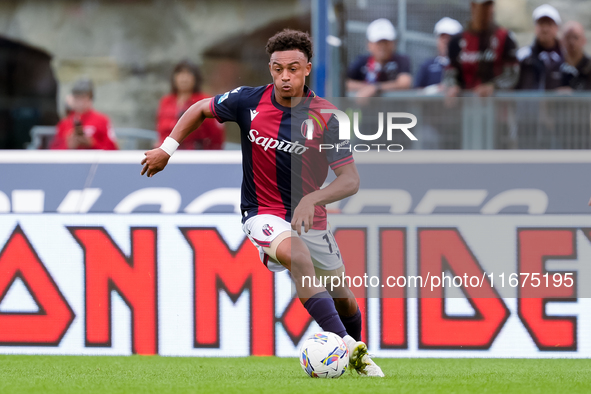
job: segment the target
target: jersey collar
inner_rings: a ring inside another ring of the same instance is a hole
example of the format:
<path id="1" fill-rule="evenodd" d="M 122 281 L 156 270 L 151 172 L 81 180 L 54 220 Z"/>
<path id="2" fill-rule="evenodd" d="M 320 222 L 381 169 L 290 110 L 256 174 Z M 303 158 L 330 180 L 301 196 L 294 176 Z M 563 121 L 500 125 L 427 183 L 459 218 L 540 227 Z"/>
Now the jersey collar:
<path id="1" fill-rule="evenodd" d="M 293 108 L 294 107 L 286 107 L 278 103 L 275 98 L 275 89 L 274 84 L 271 84 L 272 88 L 271 93 L 271 100 L 274 106 L 278 109 L 284 112 L 291 112 Z M 300 107 L 303 104 L 307 104 L 312 98 L 316 97 L 316 94 L 306 85 L 304 85 L 304 100 L 296 107 Z"/>

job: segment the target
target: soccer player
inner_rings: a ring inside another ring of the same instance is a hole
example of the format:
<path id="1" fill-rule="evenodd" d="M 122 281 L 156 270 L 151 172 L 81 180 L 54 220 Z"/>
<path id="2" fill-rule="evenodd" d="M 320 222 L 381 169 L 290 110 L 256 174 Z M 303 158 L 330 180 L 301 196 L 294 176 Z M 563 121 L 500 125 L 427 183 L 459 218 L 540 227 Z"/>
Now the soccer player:
<path id="1" fill-rule="evenodd" d="M 323 119 L 324 128 L 314 127 L 304 135 L 300 129 L 310 111 L 320 113 L 322 108 L 335 108 L 331 104 L 315 95 L 304 83 L 311 70 L 312 43 L 308 33 L 285 29 L 269 39 L 266 48 L 270 57 L 269 68 L 274 84 L 257 87 L 240 87 L 213 98 L 199 101 L 186 111 L 161 147 L 146 152 L 141 173 L 150 177 L 163 170 L 177 146 L 207 118 L 215 117 L 219 122 L 234 121 L 240 126 L 243 162 L 243 176 L 241 200 L 243 230 L 259 250 L 262 261 L 270 271 L 289 270 L 301 302 L 322 329 L 341 335 L 350 350 L 350 367 L 367 376 L 384 376 L 382 370 L 369 357 L 366 346 L 361 340 L 361 315 L 356 300 L 346 284 L 330 293 L 323 287 L 312 285 L 303 279 L 321 275 L 341 275 L 344 271 L 342 258 L 326 220 L 326 204 L 343 199 L 356 193 L 359 186 L 359 177 L 350 151 L 346 149 L 349 141 L 338 141 L 338 121 L 326 115 Z M 336 179 L 325 188 L 319 189 L 326 179 L 329 165 L 336 174 Z M 343 149 L 319 150 L 320 144 L 340 144 Z M 292 133 L 291 124 L 297 125 L 298 133 Z"/>

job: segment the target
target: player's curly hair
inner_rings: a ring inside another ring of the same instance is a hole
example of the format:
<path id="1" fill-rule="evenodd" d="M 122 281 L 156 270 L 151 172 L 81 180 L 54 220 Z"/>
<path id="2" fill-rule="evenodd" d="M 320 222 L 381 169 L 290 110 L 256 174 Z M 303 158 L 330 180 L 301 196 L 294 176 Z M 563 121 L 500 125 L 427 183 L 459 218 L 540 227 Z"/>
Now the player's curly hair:
<path id="1" fill-rule="evenodd" d="M 313 49 L 311 37 L 307 32 L 289 29 L 285 29 L 282 31 L 277 33 L 268 40 L 266 47 L 266 51 L 270 57 L 275 51 L 299 50 L 307 56 L 309 62 L 313 55 Z"/>

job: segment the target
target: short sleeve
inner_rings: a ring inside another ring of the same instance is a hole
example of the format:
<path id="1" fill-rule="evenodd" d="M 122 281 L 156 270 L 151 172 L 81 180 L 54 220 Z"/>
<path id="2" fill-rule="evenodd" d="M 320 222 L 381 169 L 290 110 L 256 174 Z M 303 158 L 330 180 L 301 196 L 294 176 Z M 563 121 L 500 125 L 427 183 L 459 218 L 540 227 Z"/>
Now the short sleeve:
<path id="1" fill-rule="evenodd" d="M 507 31 L 507 36 L 505 42 L 503 50 L 503 60 L 508 63 L 515 64 L 519 63 L 517 56 L 517 45 L 513 33 Z"/>
<path id="2" fill-rule="evenodd" d="M 411 72 L 410 61 L 408 57 L 404 56 L 401 55 L 399 59 L 399 73 L 409 73 Z"/>
<path id="3" fill-rule="evenodd" d="M 444 78 L 444 83 L 448 86 L 452 86 L 457 85 L 463 87 L 463 77 L 461 74 L 461 66 L 460 55 L 461 51 L 460 42 L 464 34 L 460 33 L 451 37 L 448 47 L 448 55 L 450 63 L 445 69 Z"/>
<path id="4" fill-rule="evenodd" d="M 430 60 L 426 60 L 421 66 L 416 76 L 415 77 L 415 88 L 423 88 L 427 86 L 428 86 L 428 69 L 431 62 Z"/>
<path id="5" fill-rule="evenodd" d="M 333 171 L 338 168 L 347 164 L 353 163 L 354 161 L 352 154 L 352 148 L 349 140 L 339 140 L 339 126 L 334 114 L 327 124 L 327 128 L 324 133 L 324 143 L 332 145 L 334 148 L 326 150 L 326 155 L 327 161 Z"/>
<path id="6" fill-rule="evenodd" d="M 355 80 L 364 81 L 365 79 L 365 75 L 363 71 L 363 68 L 367 62 L 367 56 L 360 56 L 352 63 L 348 69 L 347 76 L 351 79 Z"/>
<path id="7" fill-rule="evenodd" d="M 227 92 L 213 97 L 210 103 L 210 110 L 216 119 L 221 123 L 228 121 L 236 121 L 242 91 L 244 90 L 242 86 Z"/>

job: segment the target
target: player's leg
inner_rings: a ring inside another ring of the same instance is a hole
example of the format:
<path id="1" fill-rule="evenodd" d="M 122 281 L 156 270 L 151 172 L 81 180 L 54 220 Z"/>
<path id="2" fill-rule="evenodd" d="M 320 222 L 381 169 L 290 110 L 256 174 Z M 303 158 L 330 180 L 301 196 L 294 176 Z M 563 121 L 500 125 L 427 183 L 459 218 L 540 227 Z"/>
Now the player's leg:
<path id="1" fill-rule="evenodd" d="M 357 341 L 361 341 L 362 319 L 361 314 L 356 300 L 345 279 L 346 274 L 341 254 L 333 234 L 329 229 L 325 230 L 310 230 L 307 234 L 303 234 L 302 238 L 308 247 L 310 251 L 315 268 L 316 275 L 319 279 L 322 278 L 323 283 L 327 283 L 327 289 L 334 300 L 337 311 L 341 320 L 347 331 L 347 333 Z"/>
<path id="2" fill-rule="evenodd" d="M 275 254 L 276 260 L 289 269 L 299 298 L 303 305 L 309 313 L 324 331 L 333 332 L 344 338 L 348 336 L 345 328 L 340 319 L 334 303 L 330 295 L 323 286 L 310 286 L 310 278 L 315 279 L 315 272 L 309 250 L 303 241 L 298 236 L 292 236 L 284 239 L 277 245 Z"/>
<path id="3" fill-rule="evenodd" d="M 354 295 L 348 286 L 342 257 L 331 230 L 320 231 L 312 230 L 301 237 L 309 248 L 317 276 L 322 277 L 328 276 L 326 280 L 327 289 L 334 298 L 335 306 L 339 313 L 341 321 L 346 328 L 348 334 L 345 340 L 350 350 L 350 368 L 354 369 L 361 375 L 383 377 L 384 375 L 380 367 L 369 357 L 367 346 L 361 339 L 362 317 Z"/>
<path id="4" fill-rule="evenodd" d="M 336 309 L 343 324 L 348 334 L 357 341 L 361 341 L 362 317 L 358 304 L 354 295 L 348 286 L 347 282 L 341 279 L 346 275 L 344 265 L 332 270 L 328 270 L 320 268 L 321 263 L 315 261 L 315 270 L 317 278 L 327 284 L 327 290 L 333 299 L 335 304 Z M 334 276 L 335 281 L 331 281 Z"/>
<path id="5" fill-rule="evenodd" d="M 289 269 L 296 288 L 298 296 L 306 309 L 323 330 L 333 332 L 342 337 L 347 335 L 346 330 L 339 318 L 331 297 L 324 287 L 313 286 L 319 284 L 315 280 L 315 272 L 309 250 L 297 234 L 292 233 L 291 224 L 276 216 L 263 214 L 252 217 L 244 223 L 243 230 L 259 250 L 262 261 L 269 270 L 277 272 L 285 268 Z M 307 276 L 310 280 L 302 280 Z"/>

